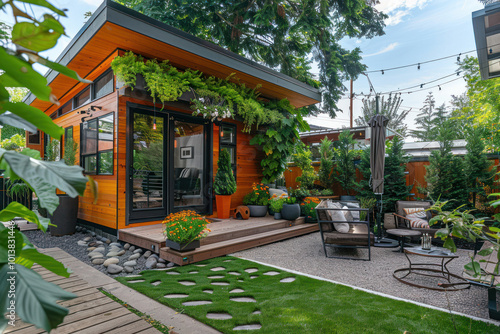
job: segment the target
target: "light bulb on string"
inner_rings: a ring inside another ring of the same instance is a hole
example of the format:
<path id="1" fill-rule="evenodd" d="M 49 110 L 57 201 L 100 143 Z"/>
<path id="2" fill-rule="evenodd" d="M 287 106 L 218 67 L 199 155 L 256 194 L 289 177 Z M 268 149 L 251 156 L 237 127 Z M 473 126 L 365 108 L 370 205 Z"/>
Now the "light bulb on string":
<path id="1" fill-rule="evenodd" d="M 460 62 L 461 53 L 460 52 L 457 58 L 457 62 Z"/>
<path id="2" fill-rule="evenodd" d="M 421 66 L 420 67 L 420 63 L 418 63 L 417 69 L 420 70 Z"/>
<path id="3" fill-rule="evenodd" d="M 381 74 L 384 75 L 384 70 L 381 70 Z"/>
<path id="4" fill-rule="evenodd" d="M 440 92 L 442 90 L 440 86 L 441 85 L 438 85 L 439 89 Z"/>
<path id="5" fill-rule="evenodd" d="M 156 130 L 156 107 L 154 103 L 154 113 L 153 126 L 153 130 Z"/>

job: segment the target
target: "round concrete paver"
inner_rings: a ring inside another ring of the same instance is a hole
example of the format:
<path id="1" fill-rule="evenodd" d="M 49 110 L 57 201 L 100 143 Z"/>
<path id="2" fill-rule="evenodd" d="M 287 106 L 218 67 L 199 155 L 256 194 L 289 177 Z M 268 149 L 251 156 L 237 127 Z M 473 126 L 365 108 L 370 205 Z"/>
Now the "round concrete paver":
<path id="1" fill-rule="evenodd" d="M 165 298 L 184 298 L 190 296 L 186 294 L 168 294 L 163 297 Z"/>
<path id="2" fill-rule="evenodd" d="M 243 270 L 248 273 L 253 273 L 258 271 L 258 269 L 256 268 L 250 268 Z"/>
<path id="3" fill-rule="evenodd" d="M 185 286 L 191 286 L 196 285 L 196 282 L 192 281 L 179 281 L 177 282 Z"/>
<path id="4" fill-rule="evenodd" d="M 214 276 L 209 276 L 206 278 L 213 279 L 218 279 L 226 277 L 223 275 L 212 275 Z"/>
<path id="5" fill-rule="evenodd" d="M 262 326 L 259 324 L 251 324 L 247 325 L 242 325 L 234 327 L 233 330 L 257 330 L 261 328 Z"/>
<path id="6" fill-rule="evenodd" d="M 227 286 L 231 284 L 228 282 L 213 282 L 210 284 L 220 286 Z"/>
<path id="7" fill-rule="evenodd" d="M 232 318 L 233 317 L 229 314 L 225 313 L 207 313 L 206 317 L 209 319 L 222 320 L 227 320 Z"/>
<path id="8" fill-rule="evenodd" d="M 187 306 L 194 306 L 203 305 L 212 304 L 212 301 L 190 301 L 182 303 L 182 305 Z"/>
<path id="9" fill-rule="evenodd" d="M 255 302 L 257 301 L 253 298 L 249 297 L 231 297 L 230 299 L 231 301 L 240 302 Z"/>
<path id="10" fill-rule="evenodd" d="M 210 269 L 212 271 L 221 271 L 227 269 L 223 267 L 215 267 Z"/>
<path id="11" fill-rule="evenodd" d="M 241 293 L 245 291 L 242 289 L 237 288 L 232 290 L 228 293 Z"/>
<path id="12" fill-rule="evenodd" d="M 209 289 L 206 289 L 202 291 L 205 293 L 213 294 L 213 290 Z"/>
<path id="13" fill-rule="evenodd" d="M 269 271 L 262 274 L 264 275 L 273 276 L 281 274 L 279 272 L 275 271 Z"/>
<path id="14" fill-rule="evenodd" d="M 295 277 L 286 277 L 288 278 L 281 279 L 280 282 L 283 283 L 289 283 L 295 281 Z"/>

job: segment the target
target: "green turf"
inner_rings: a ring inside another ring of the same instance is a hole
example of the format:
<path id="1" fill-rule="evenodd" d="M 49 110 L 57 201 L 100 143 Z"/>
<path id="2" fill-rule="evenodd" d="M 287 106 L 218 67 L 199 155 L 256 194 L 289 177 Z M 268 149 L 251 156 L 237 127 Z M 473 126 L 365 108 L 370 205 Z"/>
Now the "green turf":
<path id="1" fill-rule="evenodd" d="M 347 287 L 279 270 L 252 262 L 232 257 L 222 257 L 165 271 L 152 270 L 141 272 L 142 277 L 121 277 L 117 280 L 158 301 L 188 315 L 225 333 L 241 333 L 232 329 L 236 326 L 250 324 L 260 324 L 263 328 L 244 332 L 273 333 L 400 333 L 415 333 L 500 333 L 500 327 L 454 315 L 453 320 L 450 314 L 379 296 Z M 207 312 L 216 313 L 228 313 L 234 318 L 227 320 L 213 320 L 206 317 Z M 212 301 L 212 305 L 182 306 L 183 301 L 203 300 Z M 255 299 L 255 303 L 230 302 L 229 297 L 251 297 Z M 166 299 L 164 294 L 187 293 L 189 297 L 178 299 Z M 217 286 L 210 283 L 220 281 L 230 282 L 230 286 Z M 294 277 L 296 281 L 289 283 L 280 283 L 280 279 Z M 181 285 L 178 281 L 193 281 L 197 285 L 189 286 Z M 279 271 L 280 275 L 268 276 L 262 274 L 269 271 Z M 243 270 L 256 267 L 257 272 L 249 274 Z M 243 293 L 228 293 L 235 288 L 244 289 Z M 222 279 L 209 279 L 208 276 L 223 275 Z M 225 267 L 223 271 L 210 271 L 216 267 Z M 167 271 L 176 271 L 181 275 L 169 275 Z M 444 294 L 436 292 L 436 298 L 445 298 Z M 239 272 L 240 276 L 228 274 L 230 271 Z M 213 290 L 213 295 L 202 291 L 207 289 Z M 143 278 L 144 282 L 128 283 Z M 251 313 L 258 310 L 262 312 L 260 315 Z M 156 286 L 151 285 L 157 281 L 162 282 Z M 251 280 L 250 276 L 259 276 Z M 195 271 L 199 273 L 188 273 Z"/>

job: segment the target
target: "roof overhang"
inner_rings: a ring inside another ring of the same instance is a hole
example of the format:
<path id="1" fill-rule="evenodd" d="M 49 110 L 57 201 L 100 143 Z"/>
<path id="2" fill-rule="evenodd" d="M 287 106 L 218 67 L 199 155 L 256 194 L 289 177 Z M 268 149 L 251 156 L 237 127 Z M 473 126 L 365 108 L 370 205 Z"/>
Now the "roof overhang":
<path id="1" fill-rule="evenodd" d="M 253 88 L 261 84 L 259 91 L 262 97 L 269 99 L 281 99 L 286 98 L 297 108 L 321 102 L 321 94 L 317 89 L 224 49 L 214 44 L 157 21 L 110 0 L 105 0 L 60 55 L 56 61 L 75 71 L 85 78 L 107 58 L 118 49 L 129 50 L 149 58 L 168 59 L 172 65 L 182 69 L 189 68 L 224 79 L 234 72 L 241 83 Z M 62 100 L 78 82 L 51 70 L 45 74 L 54 95 Z M 42 101 L 29 94 L 25 102 L 45 111 L 53 105 L 49 102 Z"/>
<path id="2" fill-rule="evenodd" d="M 498 77 L 500 76 L 500 2 L 490 4 L 486 5 L 484 9 L 473 12 L 472 17 L 473 27 L 480 70 L 482 80 Z"/>

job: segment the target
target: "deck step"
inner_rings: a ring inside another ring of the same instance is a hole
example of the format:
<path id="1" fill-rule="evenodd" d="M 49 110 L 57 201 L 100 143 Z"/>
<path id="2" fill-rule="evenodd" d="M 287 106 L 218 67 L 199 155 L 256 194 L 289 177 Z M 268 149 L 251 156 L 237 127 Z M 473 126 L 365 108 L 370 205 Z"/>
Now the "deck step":
<path id="1" fill-rule="evenodd" d="M 201 246 L 195 250 L 186 252 L 178 252 L 167 247 L 160 248 L 160 257 L 168 261 L 173 262 L 178 265 L 184 265 L 226 255 L 231 253 L 271 243 L 317 231 L 319 230 L 318 224 L 300 224 L 294 226 L 274 230 L 233 239 L 209 244 Z"/>

